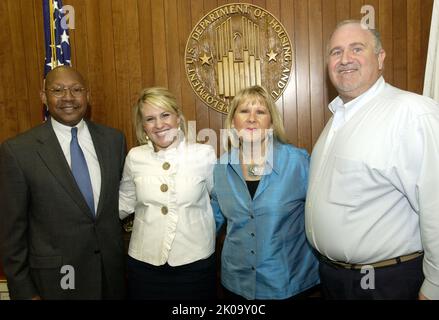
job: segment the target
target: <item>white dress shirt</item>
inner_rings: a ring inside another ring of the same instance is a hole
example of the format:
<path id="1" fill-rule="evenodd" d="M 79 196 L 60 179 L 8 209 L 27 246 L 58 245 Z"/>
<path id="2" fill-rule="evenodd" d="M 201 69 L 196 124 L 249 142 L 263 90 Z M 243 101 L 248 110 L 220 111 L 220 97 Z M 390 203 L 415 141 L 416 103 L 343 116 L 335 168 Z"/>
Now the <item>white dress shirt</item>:
<path id="1" fill-rule="evenodd" d="M 81 120 L 76 126 L 78 130 L 77 136 L 79 144 L 84 154 L 89 172 L 90 176 L 93 193 L 95 211 L 97 210 L 101 188 L 101 172 L 99 163 L 90 133 L 85 121 Z M 66 159 L 71 168 L 70 144 L 71 140 L 71 131 L 72 127 L 64 125 L 57 121 L 52 117 L 50 117 L 51 123 Z"/>
<path id="2" fill-rule="evenodd" d="M 330 119 L 312 152 L 310 171 L 310 178 L 305 211 L 307 237 L 313 247 L 329 259 L 356 264 L 367 264 L 424 250 L 424 273 L 426 278 L 421 291 L 430 298 L 439 298 L 439 107 L 434 100 L 392 87 L 381 78 L 369 91 L 344 106 L 339 97 L 330 104 L 337 114 L 341 110 L 348 112 L 351 107 L 355 111 L 336 125 Z"/>
<path id="3" fill-rule="evenodd" d="M 150 144 L 144 145 L 131 149 L 126 159 L 123 176 L 120 187 L 119 207 L 121 220 L 135 211 L 135 215 L 128 255 L 138 260 L 157 266 L 167 263 L 172 266 L 178 266 L 194 262 L 208 257 L 214 252 L 215 242 L 215 223 L 211 206 L 209 194 L 213 186 L 213 168 L 216 161 L 216 154 L 211 146 L 198 144 L 188 144 L 182 140 L 176 147 L 156 152 Z"/>

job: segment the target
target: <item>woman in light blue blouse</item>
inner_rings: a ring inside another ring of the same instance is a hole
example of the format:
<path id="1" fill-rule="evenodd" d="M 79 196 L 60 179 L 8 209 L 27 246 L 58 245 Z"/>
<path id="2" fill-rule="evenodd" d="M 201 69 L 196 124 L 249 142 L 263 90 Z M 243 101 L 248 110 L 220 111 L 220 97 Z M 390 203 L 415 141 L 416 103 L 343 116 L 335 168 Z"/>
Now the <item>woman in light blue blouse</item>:
<path id="1" fill-rule="evenodd" d="M 212 205 L 215 216 L 217 233 L 227 221 L 226 235 L 222 251 L 221 268 L 221 280 L 226 297 L 252 299 L 285 299 L 294 298 L 305 291 L 314 287 L 319 283 L 318 264 L 305 237 L 304 222 L 304 207 L 308 175 L 309 157 L 306 151 L 287 144 L 281 118 L 272 99 L 266 90 L 258 85 L 240 91 L 232 101 L 225 126 L 229 133 L 229 140 L 226 147 L 229 152 L 223 155 L 214 170 L 214 190 L 212 194 Z"/>

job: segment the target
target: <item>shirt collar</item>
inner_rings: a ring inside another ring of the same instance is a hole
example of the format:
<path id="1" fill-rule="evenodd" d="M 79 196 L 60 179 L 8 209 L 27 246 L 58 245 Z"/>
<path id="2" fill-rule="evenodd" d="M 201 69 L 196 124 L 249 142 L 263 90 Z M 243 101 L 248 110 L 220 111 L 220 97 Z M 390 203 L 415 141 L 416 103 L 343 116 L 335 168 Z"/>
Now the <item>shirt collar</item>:
<path id="1" fill-rule="evenodd" d="M 268 139 L 268 151 L 267 156 L 265 160 L 265 164 L 268 168 L 266 169 L 271 169 L 278 174 L 279 173 L 278 169 L 280 165 L 281 164 L 277 163 L 279 157 L 275 155 L 278 153 L 279 147 L 279 143 L 277 139 L 272 137 L 270 134 L 267 138 Z M 236 165 L 240 164 L 239 153 L 239 148 L 233 147 L 232 147 L 230 152 L 230 156 L 228 157 L 228 161 L 229 165 Z M 268 170 L 269 172 L 272 170 Z"/>
<path id="2" fill-rule="evenodd" d="M 279 169 L 277 169 L 281 166 L 279 164 L 280 159 L 279 154 L 279 144 L 280 142 L 276 139 L 272 139 L 272 143 L 269 146 L 269 151 L 268 155 L 266 159 L 266 165 L 270 167 L 273 171 L 279 174 Z"/>
<path id="3" fill-rule="evenodd" d="M 82 118 L 80 121 L 77 125 L 72 127 L 70 126 L 65 125 L 59 122 L 52 117 L 50 117 L 50 119 L 52 126 L 54 130 L 63 134 L 64 135 L 71 135 L 71 130 L 73 127 L 77 127 L 78 129 L 78 135 L 84 130 L 85 126 L 85 122 Z"/>
<path id="4" fill-rule="evenodd" d="M 146 145 L 147 147 L 150 151 L 153 156 L 154 157 L 158 159 L 172 158 L 178 155 L 183 155 L 184 149 L 186 145 L 186 141 L 185 137 L 182 135 L 177 137 L 178 141 L 178 142 L 171 147 L 166 148 L 168 149 L 163 149 L 156 152 L 155 153 L 154 147 L 150 139 Z"/>
<path id="5" fill-rule="evenodd" d="M 363 106 L 367 104 L 372 98 L 376 96 L 377 92 L 383 89 L 385 85 L 385 79 L 381 76 L 375 83 L 374 85 L 361 95 L 345 104 L 342 99 L 338 95 L 329 105 L 329 109 L 334 115 L 336 111 L 341 108 L 345 110 L 345 116 L 346 120 L 352 116 L 355 111 L 359 110 Z"/>

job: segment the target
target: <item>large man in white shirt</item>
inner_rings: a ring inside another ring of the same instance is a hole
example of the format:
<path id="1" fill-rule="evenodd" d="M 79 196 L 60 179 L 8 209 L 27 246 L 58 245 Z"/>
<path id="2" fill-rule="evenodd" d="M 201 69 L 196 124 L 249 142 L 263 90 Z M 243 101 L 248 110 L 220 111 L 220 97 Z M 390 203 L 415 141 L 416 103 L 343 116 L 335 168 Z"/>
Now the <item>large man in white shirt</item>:
<path id="1" fill-rule="evenodd" d="M 328 49 L 328 70 L 330 79 L 340 95 L 329 106 L 334 115 L 323 131 L 313 151 L 311 159 L 310 178 L 306 207 L 306 230 L 308 239 L 320 255 L 320 276 L 325 297 L 335 299 L 439 299 L 439 106 L 431 99 L 398 89 L 386 83 L 382 77 L 385 55 L 378 32 L 366 28 L 357 21 L 346 21 L 339 24 L 331 37 Z"/>

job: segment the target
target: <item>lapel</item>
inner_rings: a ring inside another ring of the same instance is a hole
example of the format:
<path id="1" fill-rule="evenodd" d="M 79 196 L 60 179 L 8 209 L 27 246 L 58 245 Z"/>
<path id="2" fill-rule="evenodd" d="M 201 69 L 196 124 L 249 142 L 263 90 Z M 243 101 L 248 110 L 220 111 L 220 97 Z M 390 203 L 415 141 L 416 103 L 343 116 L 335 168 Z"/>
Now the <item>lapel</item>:
<path id="1" fill-rule="evenodd" d="M 239 149 L 237 148 L 232 148 L 231 151 L 230 155 L 228 157 L 228 162 L 231 167 L 235 173 L 239 176 L 240 180 L 245 184 L 245 180 L 243 175 L 239 157 Z"/>
<path id="2" fill-rule="evenodd" d="M 279 152 L 281 151 L 279 147 L 279 142 L 274 138 L 269 138 L 267 146 L 268 152 L 266 158 L 265 170 L 269 170 L 270 173 L 263 175 L 255 194 L 254 199 L 257 199 L 265 190 L 269 186 L 270 182 L 275 176 L 279 174 L 279 160 L 280 156 Z"/>
<path id="3" fill-rule="evenodd" d="M 108 192 L 107 191 L 108 186 L 110 182 L 109 179 L 110 176 L 108 160 L 110 159 L 108 153 L 108 147 L 106 147 L 108 144 L 106 137 L 93 122 L 86 120 L 87 125 L 92 138 L 97 157 L 99 163 L 101 174 L 101 186 L 100 195 L 96 212 L 96 219 L 100 218 L 105 202 L 105 196 Z"/>
<path id="4" fill-rule="evenodd" d="M 225 171 L 225 176 L 230 183 L 235 184 L 239 191 L 239 195 L 246 195 L 247 199 L 251 199 L 242 171 L 239 158 L 239 149 L 232 147 L 230 152 L 223 155 L 223 157 L 227 157 L 226 159 L 222 158 L 221 163 L 226 164 L 225 167 L 226 173 Z M 229 171 L 229 167 L 232 169 Z M 234 183 L 238 181 L 238 184 Z M 230 176 L 229 174 L 230 171 Z"/>
<path id="5" fill-rule="evenodd" d="M 37 151 L 42 160 L 54 177 L 60 184 L 64 188 L 66 192 L 84 213 L 90 218 L 92 218 L 90 211 L 84 198 L 76 183 L 58 140 L 53 129 L 49 118 L 44 125 L 40 126 L 41 130 L 36 132 L 36 138 L 40 145 Z"/>

